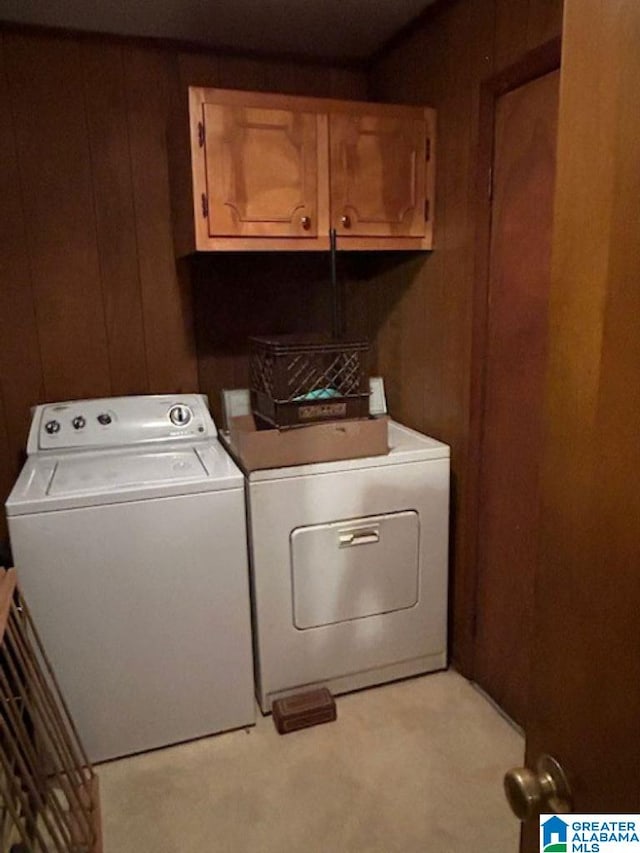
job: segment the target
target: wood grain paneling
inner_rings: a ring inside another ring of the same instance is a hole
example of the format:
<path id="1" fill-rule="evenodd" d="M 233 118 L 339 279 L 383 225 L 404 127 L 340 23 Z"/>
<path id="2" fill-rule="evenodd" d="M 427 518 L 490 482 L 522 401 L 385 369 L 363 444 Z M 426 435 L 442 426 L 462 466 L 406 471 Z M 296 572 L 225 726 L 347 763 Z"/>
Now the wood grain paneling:
<path id="1" fill-rule="evenodd" d="M 275 91 L 294 95 L 302 93 L 311 96 L 328 96 L 331 85 L 331 79 L 327 80 L 327 75 L 315 65 L 299 65 L 290 61 L 280 63 L 276 62 L 270 63 L 266 70 L 266 80 L 269 91 Z"/>
<path id="2" fill-rule="evenodd" d="M 306 65 L 300 73 L 293 62 L 187 52 L 167 46 L 158 49 L 135 40 L 74 36 L 14 29 L 1 32 L 0 103 L 0 312 L 0 500 L 4 500 L 19 468 L 32 406 L 41 401 L 116 394 L 194 390 L 200 386 L 192 301 L 192 271 L 188 262 L 175 263 L 169 206 L 168 120 L 188 84 L 258 89 L 359 98 L 366 93 L 365 73 L 326 65 Z M 328 274 L 306 286 L 307 266 L 273 268 L 263 279 L 259 262 L 247 273 L 230 268 L 198 277 L 199 299 L 205 308 L 199 335 L 205 390 L 246 384 L 246 332 L 267 327 L 319 328 L 330 314 Z M 232 333 L 238 311 L 243 315 L 239 338 Z M 227 294 L 227 304 L 215 295 L 218 286 Z M 247 275 L 238 289 L 238 276 Z"/>
<path id="3" fill-rule="evenodd" d="M 495 50 L 494 61 L 497 68 L 505 67 L 517 61 L 527 50 L 527 25 L 529 14 L 529 2 L 513 2 L 513 0 L 495 0 Z"/>
<path id="4" fill-rule="evenodd" d="M 216 87 L 220 86 L 222 60 L 217 57 L 206 54 L 180 53 L 177 58 L 177 67 L 182 95 L 189 85 L 208 87 Z"/>
<path id="5" fill-rule="evenodd" d="M 399 400 L 399 407 L 391 406 L 391 415 L 452 445 L 452 519 L 455 524 L 451 544 L 454 569 L 452 579 L 454 654 L 464 660 L 468 640 L 465 622 L 469 617 L 467 605 L 472 591 L 456 568 L 463 561 L 465 520 L 461 501 L 467 458 L 468 379 L 473 281 L 473 216 L 470 203 L 477 129 L 473 120 L 478 106 L 480 80 L 490 73 L 493 38 L 493 7 L 484 0 L 453 4 L 432 21 L 429 32 L 415 33 L 407 50 L 408 66 L 402 56 L 402 46 L 375 72 L 373 96 L 430 103 L 438 110 L 438 167 L 436 193 L 435 253 L 414 263 L 411 278 L 386 279 L 386 283 L 407 293 L 398 303 L 403 306 L 399 335 L 410 342 L 395 369 L 392 361 L 384 373 L 388 386 L 399 386 L 400 392 L 390 392 L 390 401 Z M 389 345 L 382 334 L 378 347 L 379 364 L 388 362 L 385 352 Z M 404 388 L 413 387 L 417 396 L 408 401 Z"/>
<path id="6" fill-rule="evenodd" d="M 436 195 L 435 251 L 401 272 L 387 268 L 374 275 L 369 285 L 349 285 L 347 292 L 347 317 L 368 314 L 367 327 L 375 331 L 377 362 L 387 381 L 392 415 L 452 445 L 452 627 L 454 660 L 462 671 L 470 675 L 472 666 L 475 595 L 475 576 L 470 569 L 464 500 L 469 462 L 470 378 L 476 218 L 474 189 L 478 140 L 480 82 L 522 54 L 559 32 L 562 5 L 552 0 L 461 0 L 440 6 L 423 24 L 374 64 L 370 78 L 372 99 L 429 104 L 438 110 L 438 164 Z M 415 389 L 410 398 L 403 389 Z"/>
<path id="7" fill-rule="evenodd" d="M 194 340 L 191 295 L 188 281 L 177 275 L 173 248 L 166 132 L 169 118 L 170 60 L 164 53 L 136 48 L 125 49 L 126 94 L 140 279 L 150 392 L 161 393 L 169 390 L 190 391 L 197 389 L 197 359 Z"/>
<path id="8" fill-rule="evenodd" d="M 562 0 L 499 0 L 495 0 L 495 60 L 496 71 L 516 62 L 527 52 L 559 35 L 562 23 Z"/>
<path id="9" fill-rule="evenodd" d="M 46 392 L 50 398 L 109 395 L 111 388 L 98 259 L 90 160 L 85 110 L 81 51 L 77 42 L 32 39 L 26 36 L 6 35 L 6 65 L 10 88 L 29 253 Z"/>
<path id="10" fill-rule="evenodd" d="M 190 260 L 194 286 L 199 365 L 200 390 L 208 395 L 215 415 L 220 416 L 220 391 L 224 388 L 248 387 L 248 336 L 319 331 L 329 332 L 331 327 L 331 305 L 327 296 L 330 292 L 329 258 L 326 253 L 289 253 L 278 256 L 271 253 L 240 253 L 215 257 L 201 255 Z"/>
<path id="11" fill-rule="evenodd" d="M 528 7 L 527 30 L 527 50 L 533 50 L 538 46 L 560 35 L 562 29 L 563 11 L 563 0 L 530 0 Z"/>
<path id="12" fill-rule="evenodd" d="M 329 69 L 329 88 L 324 94 L 332 98 L 341 99 L 367 100 L 368 94 L 368 80 L 364 73 L 350 69 L 338 68 Z"/>
<path id="13" fill-rule="evenodd" d="M 8 494 L 13 482 L 13 469 L 10 463 L 11 448 L 9 441 L 5 411 L 4 400 L 0 393 L 0 458 L 3 462 L 0 465 L 0 490 L 3 495 Z M 7 535 L 7 528 L 6 519 L 3 512 L 0 516 L 0 539 L 4 539 Z"/>
<path id="14" fill-rule="evenodd" d="M 6 493 L 20 462 L 28 430 L 30 405 L 42 398 L 44 389 L 38 332 L 36 321 L 24 213 L 21 194 L 16 145 L 5 61 L 4 44 L 4 39 L 0 43 L 1 57 L 0 100 L 0 223 L 0 403 L 4 403 L 5 444 L 0 449 L 0 501 Z M 0 513 L 0 524 L 4 524 L 4 516 Z"/>
<path id="15" fill-rule="evenodd" d="M 220 78 L 219 87 L 224 88 L 231 88 L 271 92 L 273 87 L 267 74 L 268 64 L 254 58 L 246 58 L 234 56 L 220 58 L 219 72 Z M 288 78 L 280 82 L 285 86 L 289 83 Z"/>
<path id="16" fill-rule="evenodd" d="M 85 93 L 100 270 L 111 379 L 111 391 L 114 395 L 143 393 L 149 388 L 147 372 L 144 329 L 139 279 L 134 193 L 129 152 L 130 147 L 123 54 L 121 45 L 84 43 L 82 47 Z"/>

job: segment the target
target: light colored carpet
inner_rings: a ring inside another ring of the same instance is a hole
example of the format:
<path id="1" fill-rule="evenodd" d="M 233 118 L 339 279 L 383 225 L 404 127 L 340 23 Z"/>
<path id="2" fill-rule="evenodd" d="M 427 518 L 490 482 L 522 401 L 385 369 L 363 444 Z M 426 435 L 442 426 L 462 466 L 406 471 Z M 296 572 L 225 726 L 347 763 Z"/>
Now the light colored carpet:
<path id="1" fill-rule="evenodd" d="M 257 726 L 106 764 L 99 766 L 106 853 L 311 853 L 518 853 L 519 825 L 508 809 L 500 784 L 505 769 L 523 760 L 523 739 L 469 683 L 451 670 L 337 698 L 338 721 L 280 737 L 269 718 L 259 717 Z"/>

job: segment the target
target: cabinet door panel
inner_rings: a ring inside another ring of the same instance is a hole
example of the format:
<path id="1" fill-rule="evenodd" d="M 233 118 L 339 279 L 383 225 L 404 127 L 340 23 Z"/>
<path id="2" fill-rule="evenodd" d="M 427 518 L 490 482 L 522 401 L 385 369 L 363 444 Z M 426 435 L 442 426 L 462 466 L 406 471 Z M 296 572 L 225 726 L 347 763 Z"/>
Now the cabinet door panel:
<path id="1" fill-rule="evenodd" d="M 203 104 L 206 141 L 206 175 L 208 206 L 208 224 L 210 236 L 312 237 L 317 235 L 317 202 L 318 186 L 317 163 L 317 118 L 314 114 L 283 110 Z"/>
<path id="2" fill-rule="evenodd" d="M 425 233 L 425 171 L 427 151 L 426 123 L 422 119 L 369 115 L 335 114 L 330 117 L 331 223 L 340 236 L 422 237 Z"/>

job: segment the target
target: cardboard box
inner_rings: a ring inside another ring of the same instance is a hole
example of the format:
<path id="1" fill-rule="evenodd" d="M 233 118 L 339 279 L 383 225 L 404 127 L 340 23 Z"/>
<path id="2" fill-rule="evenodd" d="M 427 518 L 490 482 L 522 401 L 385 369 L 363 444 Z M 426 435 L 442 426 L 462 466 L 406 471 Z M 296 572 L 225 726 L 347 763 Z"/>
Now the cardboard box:
<path id="1" fill-rule="evenodd" d="M 234 455 L 247 472 L 260 469 L 275 468 L 388 454 L 388 419 L 384 417 L 347 421 L 334 421 L 285 430 L 271 429 L 257 429 L 253 415 L 244 415 L 229 419 L 229 434 L 223 437 Z"/>

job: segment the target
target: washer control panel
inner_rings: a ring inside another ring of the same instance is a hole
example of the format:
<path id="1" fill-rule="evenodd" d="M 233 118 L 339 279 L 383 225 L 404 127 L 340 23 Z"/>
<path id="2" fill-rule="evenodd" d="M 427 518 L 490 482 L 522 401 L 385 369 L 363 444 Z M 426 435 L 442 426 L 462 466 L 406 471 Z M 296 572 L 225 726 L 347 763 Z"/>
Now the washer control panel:
<path id="1" fill-rule="evenodd" d="M 168 395 L 157 395 L 73 401 L 39 406 L 35 408 L 27 449 L 28 454 L 51 450 L 94 449 L 160 442 L 190 441 L 214 437 L 218 433 L 208 410 L 206 398 L 201 395 L 187 394 L 178 396 Z"/>

